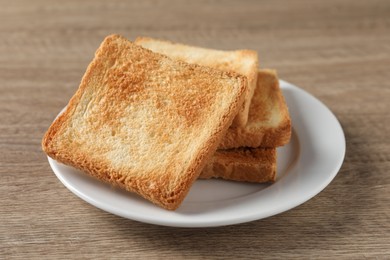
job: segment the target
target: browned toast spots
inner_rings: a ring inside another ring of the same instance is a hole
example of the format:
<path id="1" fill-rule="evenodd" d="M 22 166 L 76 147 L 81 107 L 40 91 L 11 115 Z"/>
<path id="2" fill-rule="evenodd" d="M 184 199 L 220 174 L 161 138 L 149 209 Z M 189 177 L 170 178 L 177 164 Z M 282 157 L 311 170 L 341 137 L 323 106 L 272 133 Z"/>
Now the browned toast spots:
<path id="1" fill-rule="evenodd" d="M 66 111 L 57 118 L 49 128 L 42 141 L 43 150 L 53 159 L 80 169 L 101 180 L 137 193 L 156 204 L 171 210 L 176 209 L 181 203 L 206 163 L 215 152 L 220 141 L 242 105 L 246 91 L 246 78 L 237 74 L 224 72 L 201 66 L 187 64 L 147 50 L 117 35 L 111 35 L 106 38 L 98 49 L 81 82 L 79 88 L 68 104 Z"/>
<path id="2" fill-rule="evenodd" d="M 258 57 L 257 52 L 250 50 L 225 51 L 208 49 L 161 40 L 145 37 L 138 37 L 135 41 L 135 43 L 143 47 L 168 56 L 168 57 L 184 61 L 189 63 L 201 65 L 219 69 L 225 71 L 232 71 L 245 76 L 248 81 L 248 86 L 243 105 L 234 120 L 231 126 L 245 126 L 248 120 L 248 112 L 252 97 L 256 86 L 258 65 Z"/>

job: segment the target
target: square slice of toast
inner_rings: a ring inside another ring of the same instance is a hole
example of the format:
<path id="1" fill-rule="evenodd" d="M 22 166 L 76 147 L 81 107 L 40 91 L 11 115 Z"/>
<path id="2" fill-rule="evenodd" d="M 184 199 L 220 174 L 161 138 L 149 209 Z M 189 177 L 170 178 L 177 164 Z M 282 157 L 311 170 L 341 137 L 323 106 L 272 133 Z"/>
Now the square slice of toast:
<path id="1" fill-rule="evenodd" d="M 265 69 L 258 72 L 257 86 L 250 106 L 248 122 L 246 126 L 244 127 L 229 128 L 227 133 L 222 140 L 219 149 L 228 149 L 240 147 L 276 147 L 285 145 L 289 142 L 291 135 L 291 122 L 287 106 L 279 85 L 279 81 L 276 72 L 272 70 Z"/>
<path id="2" fill-rule="evenodd" d="M 218 150 L 217 151 L 204 168 L 200 176 L 201 179 L 218 178 L 229 180 L 261 183 L 270 182 L 274 182 L 276 177 L 276 148 L 236 148 L 238 149 Z"/>
<path id="3" fill-rule="evenodd" d="M 111 35 L 106 38 L 96 52 L 82 79 L 79 89 L 71 99 L 65 111 L 52 124 L 42 140 L 43 150 L 53 159 L 81 170 L 101 180 L 139 194 L 154 203 L 170 210 L 176 209 L 181 203 L 206 163 L 215 152 L 218 145 L 242 105 L 246 91 L 246 78 L 240 75 L 177 61 L 143 48 L 118 35 Z"/>
<path id="4" fill-rule="evenodd" d="M 222 51 L 191 46 L 167 41 L 144 37 L 138 37 L 135 41 L 135 43 L 143 47 L 168 56 L 168 57 L 184 61 L 189 63 L 201 65 L 219 69 L 225 71 L 232 71 L 245 76 L 248 82 L 248 86 L 243 105 L 234 120 L 231 126 L 239 126 L 243 127 L 247 124 L 249 107 L 256 87 L 258 65 L 258 57 L 257 52 L 250 50 Z"/>

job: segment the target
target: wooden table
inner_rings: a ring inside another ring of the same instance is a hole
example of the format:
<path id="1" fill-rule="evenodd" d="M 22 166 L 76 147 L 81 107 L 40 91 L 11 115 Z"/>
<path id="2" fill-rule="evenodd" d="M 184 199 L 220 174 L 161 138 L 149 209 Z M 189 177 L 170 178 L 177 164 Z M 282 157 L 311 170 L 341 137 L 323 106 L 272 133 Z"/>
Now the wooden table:
<path id="1" fill-rule="evenodd" d="M 160 1 L 156 0 L 127 2 L 120 1 L 2 1 L 0 11 L 0 247 L 0 259 L 61 258 L 180 258 L 195 259 L 204 258 L 298 258 L 347 258 L 390 258 L 390 113 L 390 1 Z M 102 211 L 84 202 L 66 189 L 54 175 L 40 146 L 41 138 L 55 116 L 65 105 L 77 88 L 80 80 L 97 47 L 105 36 L 112 33 L 119 33 L 131 39 L 140 35 L 164 38 L 185 43 L 220 49 L 250 48 L 259 52 L 262 67 L 278 69 L 280 77 L 305 89 L 322 101 L 336 114 L 344 129 L 347 141 L 347 151 L 345 161 L 335 180 L 319 195 L 297 208 L 270 218 L 234 226 L 198 229 L 174 228 L 151 225 L 125 219 Z"/>

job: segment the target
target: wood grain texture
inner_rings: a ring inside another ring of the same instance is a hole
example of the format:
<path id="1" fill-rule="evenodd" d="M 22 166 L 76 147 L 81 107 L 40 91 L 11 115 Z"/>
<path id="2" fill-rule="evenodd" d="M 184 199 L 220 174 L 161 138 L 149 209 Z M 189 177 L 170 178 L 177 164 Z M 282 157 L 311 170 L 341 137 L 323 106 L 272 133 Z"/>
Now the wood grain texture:
<path id="1" fill-rule="evenodd" d="M 390 84 L 388 79 L 390 66 L 390 2 L 386 0 L 359 1 L 160 1 L 31 1 L 0 1 L 0 231 L 0 259 L 83 258 L 141 258 L 198 259 L 203 257 L 213 259 L 239 258 L 298 259 L 312 258 L 349 259 L 375 258 L 386 259 L 390 258 L 390 140 Z M 65 188 L 53 174 L 40 147 L 42 135 L 58 112 L 63 108 L 78 86 L 80 80 L 97 47 L 105 36 L 112 33 L 119 33 L 131 39 L 141 35 L 162 38 L 219 49 L 249 48 L 259 51 L 261 66 L 277 69 L 281 78 L 296 84 L 314 95 L 326 104 L 338 117 L 344 129 L 347 141 L 347 151 L 345 161 L 335 180 L 319 195 L 299 207 L 274 217 L 239 225 L 218 228 L 192 229 L 160 227 L 124 219 L 104 212 L 82 201 Z"/>

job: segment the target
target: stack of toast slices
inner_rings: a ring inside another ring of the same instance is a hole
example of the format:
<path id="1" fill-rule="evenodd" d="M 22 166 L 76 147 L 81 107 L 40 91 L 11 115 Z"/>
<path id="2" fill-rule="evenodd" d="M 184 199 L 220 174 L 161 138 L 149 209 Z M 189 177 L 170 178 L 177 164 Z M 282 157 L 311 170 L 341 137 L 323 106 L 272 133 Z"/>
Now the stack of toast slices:
<path id="1" fill-rule="evenodd" d="M 42 146 L 46 154 L 57 161 L 74 167 L 94 177 L 118 187 L 134 192 L 157 205 L 169 210 L 177 210 L 197 178 L 221 178 L 233 181 L 255 182 L 259 183 L 274 182 L 276 177 L 276 147 L 288 144 L 291 134 L 291 124 L 286 103 L 279 87 L 279 83 L 275 70 L 259 69 L 257 52 L 248 50 L 224 51 L 207 49 L 144 37 L 137 38 L 133 43 L 120 35 L 110 35 L 104 39 L 87 69 L 76 92 L 61 115 L 57 117 L 43 137 Z"/>

